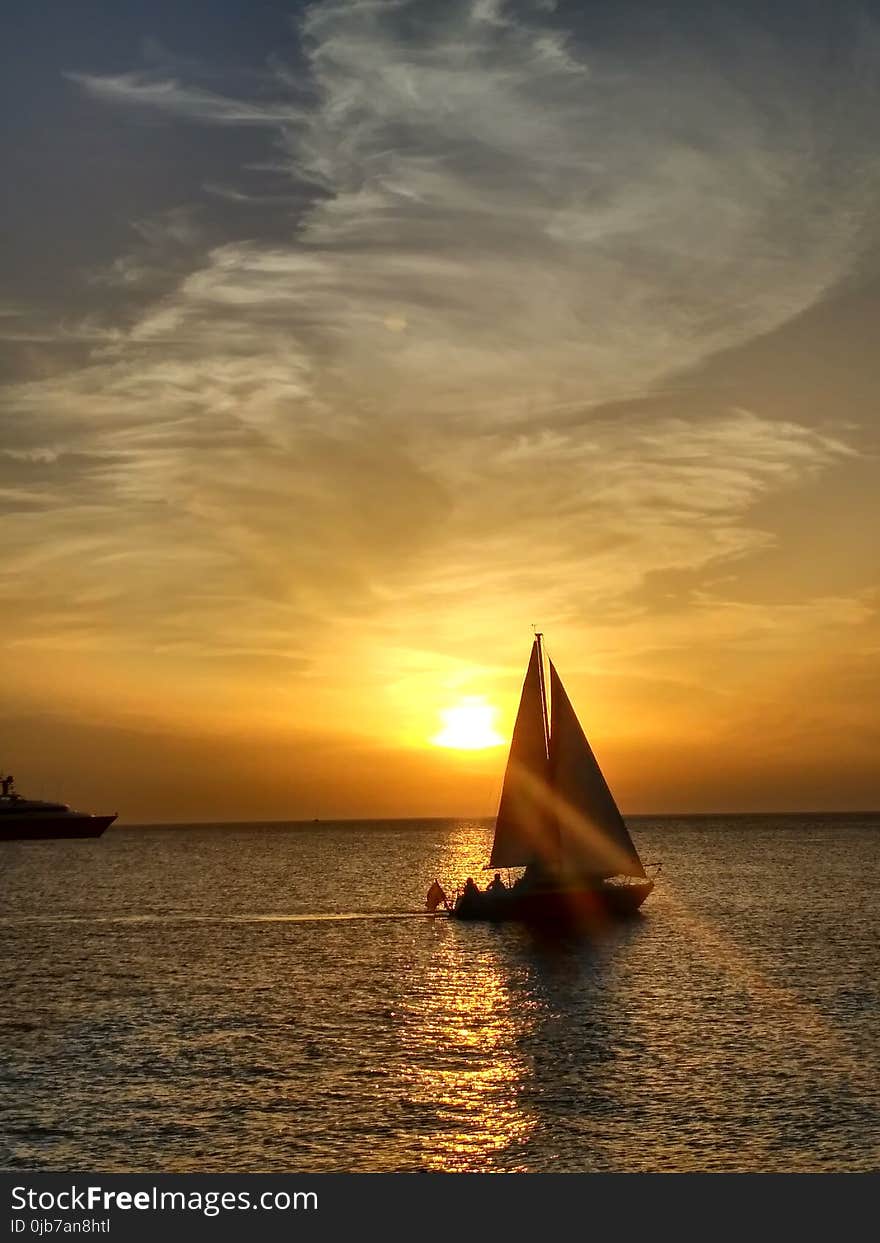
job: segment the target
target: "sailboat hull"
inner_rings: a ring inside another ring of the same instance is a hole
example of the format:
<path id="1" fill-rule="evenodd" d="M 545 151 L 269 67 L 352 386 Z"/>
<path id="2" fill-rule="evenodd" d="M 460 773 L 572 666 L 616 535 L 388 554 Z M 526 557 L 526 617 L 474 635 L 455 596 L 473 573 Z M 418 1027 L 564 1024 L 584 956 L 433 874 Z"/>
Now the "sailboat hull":
<path id="1" fill-rule="evenodd" d="M 654 884 L 650 879 L 621 881 L 609 881 L 579 888 L 543 888 L 517 892 L 515 888 L 502 891 L 466 892 L 456 902 L 452 913 L 455 918 L 472 921 L 477 920 L 497 922 L 515 921 L 558 926 L 592 926 L 634 914 L 652 891 Z"/>

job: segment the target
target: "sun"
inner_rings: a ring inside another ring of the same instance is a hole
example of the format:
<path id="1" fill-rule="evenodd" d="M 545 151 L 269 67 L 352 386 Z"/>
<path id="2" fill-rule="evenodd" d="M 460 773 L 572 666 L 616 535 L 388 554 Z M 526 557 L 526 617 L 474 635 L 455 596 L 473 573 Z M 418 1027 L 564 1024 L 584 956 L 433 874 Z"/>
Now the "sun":
<path id="1" fill-rule="evenodd" d="M 480 697 L 467 697 L 454 706 L 440 712 L 443 728 L 429 740 L 437 746 L 462 750 L 478 750 L 502 745 L 505 741 L 494 728 L 494 719 L 498 711 Z"/>

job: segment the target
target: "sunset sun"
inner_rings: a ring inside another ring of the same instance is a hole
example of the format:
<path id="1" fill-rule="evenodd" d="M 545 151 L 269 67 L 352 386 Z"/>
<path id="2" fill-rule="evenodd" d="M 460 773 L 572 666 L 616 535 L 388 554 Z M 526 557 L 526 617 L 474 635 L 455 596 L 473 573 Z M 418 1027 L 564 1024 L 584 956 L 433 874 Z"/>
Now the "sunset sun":
<path id="1" fill-rule="evenodd" d="M 443 728 L 430 739 L 435 746 L 464 750 L 477 750 L 502 745 L 505 741 L 494 728 L 494 721 L 498 710 L 479 697 L 468 697 L 454 706 L 440 712 Z"/>

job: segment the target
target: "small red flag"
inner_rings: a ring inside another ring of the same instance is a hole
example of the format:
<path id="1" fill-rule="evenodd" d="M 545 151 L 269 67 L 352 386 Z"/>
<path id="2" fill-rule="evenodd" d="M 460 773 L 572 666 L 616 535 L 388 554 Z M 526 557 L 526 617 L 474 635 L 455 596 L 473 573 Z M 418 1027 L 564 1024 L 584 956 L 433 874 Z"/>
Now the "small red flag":
<path id="1" fill-rule="evenodd" d="M 445 892 L 436 879 L 429 888 L 426 899 L 426 909 L 430 912 L 434 912 L 441 903 L 448 908 L 448 901 Z"/>

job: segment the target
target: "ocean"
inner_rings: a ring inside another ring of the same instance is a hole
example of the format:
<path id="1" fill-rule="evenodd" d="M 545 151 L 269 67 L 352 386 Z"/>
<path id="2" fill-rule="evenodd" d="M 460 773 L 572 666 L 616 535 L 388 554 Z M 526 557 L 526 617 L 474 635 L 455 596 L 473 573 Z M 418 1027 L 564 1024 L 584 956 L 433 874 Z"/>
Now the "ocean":
<path id="1" fill-rule="evenodd" d="M 469 821 L 365 822 L 112 829 L 99 841 L 0 843 L 0 1103 L 0 1168 L 117 1172 L 531 1171 L 855 1171 L 880 1169 L 880 815 L 633 818 L 628 822 L 643 858 L 663 860 L 658 884 L 639 917 L 591 939 L 548 940 L 520 926 L 468 924 L 417 915 L 433 878 L 449 884 L 480 872 L 492 824 Z"/>

